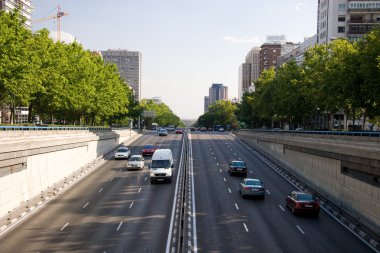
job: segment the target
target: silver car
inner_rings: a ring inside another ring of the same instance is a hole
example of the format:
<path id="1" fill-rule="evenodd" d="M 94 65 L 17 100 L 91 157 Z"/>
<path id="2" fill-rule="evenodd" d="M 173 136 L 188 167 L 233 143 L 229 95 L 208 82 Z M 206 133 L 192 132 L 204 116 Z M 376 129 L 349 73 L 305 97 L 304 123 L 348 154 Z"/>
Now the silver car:
<path id="1" fill-rule="evenodd" d="M 114 159 L 128 159 L 130 156 L 130 152 L 129 148 L 125 147 L 121 147 L 119 148 L 118 148 L 114 155 Z"/>
<path id="2" fill-rule="evenodd" d="M 129 160 L 127 167 L 129 169 L 136 169 L 143 170 L 145 164 L 144 163 L 144 159 L 142 155 L 132 155 Z"/>
<path id="3" fill-rule="evenodd" d="M 249 178 L 245 178 L 240 184 L 239 188 L 239 192 L 242 197 L 249 196 L 258 196 L 262 198 L 263 200 L 265 197 L 265 188 L 263 182 L 258 179 Z"/>

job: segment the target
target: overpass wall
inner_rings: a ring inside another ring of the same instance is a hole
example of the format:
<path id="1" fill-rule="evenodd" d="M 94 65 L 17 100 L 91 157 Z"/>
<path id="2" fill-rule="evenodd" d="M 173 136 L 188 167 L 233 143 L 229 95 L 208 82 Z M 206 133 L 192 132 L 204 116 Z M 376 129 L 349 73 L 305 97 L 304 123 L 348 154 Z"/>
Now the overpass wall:
<path id="1" fill-rule="evenodd" d="M 314 136 L 286 136 L 261 133 L 257 133 L 249 131 L 238 131 L 237 136 L 244 139 L 290 169 L 295 174 L 305 181 L 315 189 L 337 205 L 344 209 L 353 216 L 359 219 L 378 232 L 380 231 L 380 150 L 379 139 L 364 140 L 354 137 L 337 140 L 325 139 Z"/>
<path id="2" fill-rule="evenodd" d="M 81 131 L 73 133 L 72 131 L 62 132 L 63 131 L 51 132 L 47 131 L 30 133 L 26 132 L 21 132 L 17 136 L 17 131 L 7 132 L 0 132 L 0 217 L 4 217 L 8 213 L 44 192 L 51 190 L 56 183 L 64 179 L 104 154 L 109 152 L 123 142 L 129 140 L 137 134 L 135 131 L 125 130 L 96 133 L 87 131 Z"/>

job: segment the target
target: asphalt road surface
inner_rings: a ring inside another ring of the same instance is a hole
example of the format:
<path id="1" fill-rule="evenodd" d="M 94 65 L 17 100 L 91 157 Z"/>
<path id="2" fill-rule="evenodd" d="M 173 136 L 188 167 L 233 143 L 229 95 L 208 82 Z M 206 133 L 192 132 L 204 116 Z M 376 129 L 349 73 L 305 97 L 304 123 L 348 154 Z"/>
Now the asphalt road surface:
<path id="1" fill-rule="evenodd" d="M 374 252 L 371 249 L 322 210 L 318 218 L 303 216 L 293 216 L 285 206 L 285 196 L 295 188 L 236 140 L 229 133 L 207 132 L 191 132 L 194 193 L 196 224 L 196 247 L 191 248 L 193 252 L 319 252 L 323 253 L 336 252 Z M 48 252 L 166 252 L 167 246 L 176 185 L 176 180 L 169 184 L 150 184 L 148 167 L 141 171 L 127 171 L 125 160 L 114 160 L 110 158 L 100 167 L 67 191 L 50 202 L 44 207 L 0 238 L 0 253 Z M 265 199 L 241 198 L 238 192 L 238 184 L 244 178 L 229 176 L 227 163 L 234 158 L 246 161 L 249 170 L 248 177 L 256 177 L 264 181 L 267 191 Z M 153 143 L 163 148 L 172 148 L 175 165 L 173 178 L 177 179 L 178 168 L 181 153 L 182 135 L 172 133 L 165 137 L 160 137 L 154 132 L 150 131 L 130 145 L 133 154 L 140 154 L 143 144 Z M 147 166 L 151 161 L 148 156 L 145 161 Z M 184 233 L 192 233 L 185 226 Z"/>

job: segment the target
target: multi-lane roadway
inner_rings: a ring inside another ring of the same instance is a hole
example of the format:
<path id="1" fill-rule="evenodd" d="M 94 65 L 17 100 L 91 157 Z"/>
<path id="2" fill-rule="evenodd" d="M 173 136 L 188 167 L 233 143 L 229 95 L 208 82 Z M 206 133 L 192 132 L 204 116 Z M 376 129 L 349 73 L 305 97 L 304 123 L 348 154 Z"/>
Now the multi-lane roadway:
<path id="1" fill-rule="evenodd" d="M 191 172 L 194 197 L 188 197 L 194 213 L 190 214 L 194 220 L 194 226 L 183 226 L 183 236 L 191 235 L 190 247 L 182 248 L 196 252 L 374 252 L 368 246 L 357 238 L 325 212 L 321 212 L 319 218 L 293 216 L 285 206 L 285 196 L 295 188 L 228 133 L 208 132 L 191 132 Z M 0 253 L 15 252 L 168 252 L 175 248 L 171 246 L 173 234 L 175 201 L 179 168 L 181 162 L 182 134 L 172 134 L 160 137 L 154 132 L 148 132 L 129 146 L 133 154 L 140 154 L 142 146 L 149 143 L 172 149 L 175 163 L 173 182 L 169 184 L 150 184 L 148 167 L 141 171 L 127 171 L 126 161 L 109 159 L 100 167 L 67 191 L 50 202 L 42 209 L 0 237 Z M 239 159 L 246 161 L 249 169 L 248 177 L 257 177 L 264 181 L 267 190 L 265 199 L 242 199 L 238 192 L 238 186 L 242 178 L 230 176 L 227 171 L 228 160 Z M 149 156 L 145 164 L 151 163 Z"/>

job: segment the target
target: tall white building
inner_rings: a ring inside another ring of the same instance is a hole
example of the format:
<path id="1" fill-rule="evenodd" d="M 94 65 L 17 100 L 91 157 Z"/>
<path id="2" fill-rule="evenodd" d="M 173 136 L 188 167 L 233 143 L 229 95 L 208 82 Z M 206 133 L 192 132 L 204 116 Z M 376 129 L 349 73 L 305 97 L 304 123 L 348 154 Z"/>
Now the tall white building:
<path id="1" fill-rule="evenodd" d="M 0 0 L 0 10 L 10 11 L 18 7 L 20 7 L 21 13 L 26 19 L 26 20 L 25 24 L 27 28 L 31 29 L 31 14 L 33 9 L 32 5 L 31 0 Z"/>
<path id="2" fill-rule="evenodd" d="M 141 74 L 142 54 L 136 51 L 132 51 L 117 49 L 119 50 L 112 50 L 110 49 L 106 51 L 101 51 L 102 56 L 105 62 L 112 63 L 116 64 L 118 68 L 120 75 L 128 84 L 133 90 L 135 95 L 135 99 L 140 102 L 141 98 Z"/>
<path id="3" fill-rule="evenodd" d="M 372 30 L 374 26 L 380 24 L 380 0 L 318 0 L 318 17 L 317 38 L 318 44 L 325 44 L 330 42 L 330 41 L 340 37 L 345 37 L 352 41 L 360 40 L 365 34 Z"/>

